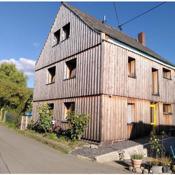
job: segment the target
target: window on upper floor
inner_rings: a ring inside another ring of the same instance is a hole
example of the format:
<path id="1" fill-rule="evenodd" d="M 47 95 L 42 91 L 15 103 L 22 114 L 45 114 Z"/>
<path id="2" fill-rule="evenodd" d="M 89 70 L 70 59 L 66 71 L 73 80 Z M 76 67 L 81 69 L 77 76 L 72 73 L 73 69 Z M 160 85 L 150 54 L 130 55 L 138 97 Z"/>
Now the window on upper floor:
<path id="1" fill-rule="evenodd" d="M 76 63 L 77 65 L 76 61 L 76 57 L 75 59 L 70 60 L 65 63 L 65 79 L 71 79 L 76 77 Z"/>
<path id="2" fill-rule="evenodd" d="M 165 78 L 171 80 L 171 70 L 164 68 L 163 69 L 163 78 Z"/>
<path id="3" fill-rule="evenodd" d="M 56 70 L 56 66 L 54 66 L 49 68 L 48 69 L 48 75 L 47 84 L 55 83 Z"/>
<path id="4" fill-rule="evenodd" d="M 54 33 L 55 41 L 56 39 L 55 45 L 59 44 L 60 42 L 60 29 L 58 30 Z"/>
<path id="5" fill-rule="evenodd" d="M 68 114 L 68 113 L 73 112 L 75 112 L 75 102 L 65 102 L 64 105 L 64 114 L 63 119 L 65 122 Z"/>
<path id="6" fill-rule="evenodd" d="M 134 58 L 130 57 L 128 57 L 128 76 L 132 78 L 136 78 L 136 62 Z"/>
<path id="7" fill-rule="evenodd" d="M 63 27 L 62 40 L 65 40 L 69 38 L 70 34 L 70 23 L 67 24 Z"/>
<path id="8" fill-rule="evenodd" d="M 163 114 L 166 115 L 171 115 L 172 113 L 172 105 L 170 104 L 163 104 Z"/>
<path id="9" fill-rule="evenodd" d="M 159 81 L 158 78 L 159 80 L 158 74 L 158 70 L 154 68 L 152 68 L 152 94 L 155 95 L 159 95 Z"/>

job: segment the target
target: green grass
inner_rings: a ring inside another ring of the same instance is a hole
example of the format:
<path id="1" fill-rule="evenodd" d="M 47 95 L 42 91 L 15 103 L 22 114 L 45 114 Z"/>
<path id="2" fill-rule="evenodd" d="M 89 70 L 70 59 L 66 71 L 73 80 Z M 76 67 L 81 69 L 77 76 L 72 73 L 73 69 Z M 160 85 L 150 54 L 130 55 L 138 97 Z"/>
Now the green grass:
<path id="1" fill-rule="evenodd" d="M 34 131 L 30 130 L 21 130 L 15 127 L 15 125 L 10 123 L 4 123 L 0 122 L 0 124 L 12 129 L 16 132 L 25 136 L 32 138 L 53 148 L 64 153 L 69 153 L 73 151 L 76 147 L 80 147 L 84 145 L 85 143 L 82 141 L 74 141 L 67 139 L 66 138 L 62 136 L 58 138 L 54 133 L 52 133 L 40 134 Z"/>

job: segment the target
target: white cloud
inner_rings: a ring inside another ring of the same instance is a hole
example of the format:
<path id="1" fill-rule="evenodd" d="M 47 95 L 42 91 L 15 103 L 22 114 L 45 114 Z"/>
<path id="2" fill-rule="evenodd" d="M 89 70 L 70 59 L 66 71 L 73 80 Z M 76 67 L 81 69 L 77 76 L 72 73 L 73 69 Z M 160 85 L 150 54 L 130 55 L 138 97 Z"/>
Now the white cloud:
<path id="1" fill-rule="evenodd" d="M 23 72 L 24 72 L 25 75 L 30 76 L 34 76 L 34 73 L 35 61 L 27 58 L 21 58 L 17 60 L 12 58 L 13 59 L 4 59 L 0 60 L 0 64 L 3 63 L 11 63 L 15 64 L 17 69 Z"/>

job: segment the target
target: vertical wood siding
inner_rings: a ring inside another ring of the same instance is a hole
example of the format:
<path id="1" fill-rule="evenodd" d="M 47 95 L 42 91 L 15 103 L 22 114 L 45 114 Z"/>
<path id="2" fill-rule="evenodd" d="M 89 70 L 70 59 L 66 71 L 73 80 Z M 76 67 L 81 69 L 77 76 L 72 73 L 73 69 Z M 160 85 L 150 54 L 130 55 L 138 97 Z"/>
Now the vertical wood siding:
<path id="1" fill-rule="evenodd" d="M 56 76 L 55 83 L 47 85 L 46 83 L 47 81 L 47 73 L 48 67 L 42 69 L 38 71 L 36 71 L 35 76 L 35 82 L 34 97 L 34 101 L 62 98 L 91 95 L 99 94 L 100 92 L 100 66 L 101 62 L 100 55 L 101 57 L 100 50 L 100 45 L 91 49 L 81 53 L 63 61 L 61 61 L 55 64 L 56 68 Z M 77 59 L 76 77 L 72 79 L 68 80 L 64 80 L 65 66 L 65 62 L 72 59 L 75 58 Z"/>
<path id="2" fill-rule="evenodd" d="M 75 112 L 80 113 L 84 113 L 89 115 L 90 117 L 89 123 L 87 128 L 84 134 L 83 138 L 86 139 L 94 141 L 100 141 L 100 98 L 102 97 L 98 96 L 92 96 L 94 97 L 89 97 L 73 98 L 69 99 L 51 100 L 43 102 L 35 102 L 33 105 L 33 113 L 35 117 L 35 121 L 38 117 L 38 114 L 37 109 L 44 103 L 54 103 L 54 119 L 60 122 L 62 121 L 64 114 L 64 103 L 67 102 L 75 102 Z M 64 125 L 63 122 L 62 124 Z"/>
<path id="3" fill-rule="evenodd" d="M 127 104 L 129 103 L 133 103 L 135 107 L 135 116 L 132 122 L 136 124 L 140 124 L 138 123 L 141 122 L 144 124 L 148 124 L 149 125 L 151 123 L 150 118 L 150 102 L 146 100 L 138 100 L 138 99 L 122 97 L 114 96 L 103 95 L 102 98 L 102 140 L 100 141 L 116 141 L 128 139 L 131 133 L 128 133 L 127 126 Z M 157 120 L 157 125 L 172 125 L 173 121 L 174 115 L 166 116 L 163 115 L 163 103 L 158 103 Z M 174 104 L 172 105 L 173 109 L 173 114 L 175 113 L 174 109 L 175 105 Z M 143 134 L 145 133 L 141 133 L 139 134 Z M 132 133 L 132 128 L 131 131 Z M 143 131 L 138 131 L 141 132 Z"/>
<path id="4" fill-rule="evenodd" d="M 60 60 L 79 52 L 91 47 L 99 43 L 100 43 L 101 39 L 99 34 L 98 34 L 92 30 L 86 25 L 76 16 L 69 10 L 63 6 L 61 6 L 51 30 L 48 36 L 47 40 L 38 60 L 36 66 L 36 70 Z M 69 22 L 70 22 L 70 36 L 68 39 L 53 47 L 54 43 L 54 32 L 55 32 L 59 29 L 60 29 Z"/>
<path id="5" fill-rule="evenodd" d="M 162 70 L 164 66 L 149 60 L 139 55 L 117 46 L 106 42 L 105 45 L 104 69 L 103 74 L 104 79 L 103 84 L 103 93 L 106 94 L 118 95 L 121 96 L 137 98 L 142 99 L 146 99 L 152 101 L 160 101 L 170 103 L 175 103 L 175 92 L 174 94 L 173 90 L 175 87 L 175 71 L 171 69 L 172 79 L 173 80 L 168 80 L 164 78 L 163 79 L 163 74 Z M 152 68 L 154 68 L 158 69 L 159 77 L 159 88 L 160 96 L 153 96 L 152 93 L 152 73 L 151 75 Z M 132 78 L 128 77 L 128 56 L 135 58 L 136 62 L 136 78 Z"/>

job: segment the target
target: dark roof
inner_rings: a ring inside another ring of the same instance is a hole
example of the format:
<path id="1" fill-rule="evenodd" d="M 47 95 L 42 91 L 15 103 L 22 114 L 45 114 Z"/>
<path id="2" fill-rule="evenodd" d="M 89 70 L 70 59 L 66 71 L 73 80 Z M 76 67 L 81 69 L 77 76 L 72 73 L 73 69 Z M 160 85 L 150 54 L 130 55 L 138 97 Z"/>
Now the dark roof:
<path id="1" fill-rule="evenodd" d="M 97 32 L 102 32 L 106 34 L 112 38 L 119 41 L 120 42 L 126 44 L 131 47 L 136 49 L 142 52 L 147 54 L 148 55 L 153 57 L 158 60 L 162 62 L 170 65 L 174 67 L 175 65 L 171 63 L 167 60 L 162 57 L 150 49 L 144 46 L 135 39 L 128 36 L 122 32 L 118 30 L 113 28 L 110 26 L 105 24 L 91 16 L 86 14 L 82 12 L 76 8 L 64 2 L 65 3 L 61 3 L 77 16 L 92 29 L 96 31 Z"/>

